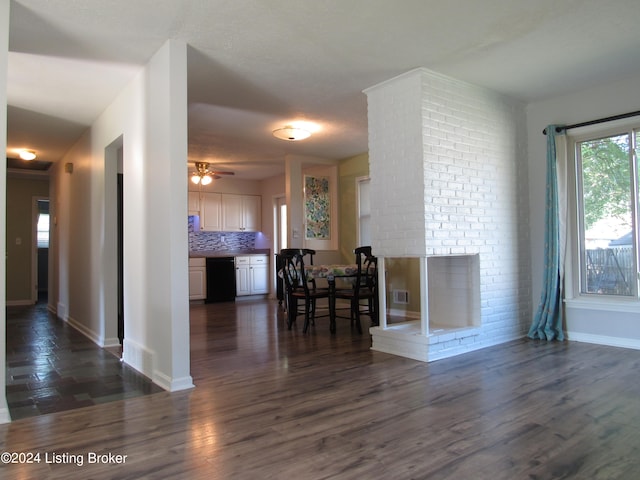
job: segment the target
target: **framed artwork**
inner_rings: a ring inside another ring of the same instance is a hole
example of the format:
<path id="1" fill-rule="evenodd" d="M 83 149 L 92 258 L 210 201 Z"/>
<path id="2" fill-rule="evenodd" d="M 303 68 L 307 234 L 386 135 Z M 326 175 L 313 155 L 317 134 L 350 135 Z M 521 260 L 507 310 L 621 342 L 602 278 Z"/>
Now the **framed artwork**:
<path id="1" fill-rule="evenodd" d="M 305 239 L 310 240 L 331 240 L 331 204 L 329 183 L 329 177 L 325 176 L 304 175 L 304 182 L 305 229 Z"/>

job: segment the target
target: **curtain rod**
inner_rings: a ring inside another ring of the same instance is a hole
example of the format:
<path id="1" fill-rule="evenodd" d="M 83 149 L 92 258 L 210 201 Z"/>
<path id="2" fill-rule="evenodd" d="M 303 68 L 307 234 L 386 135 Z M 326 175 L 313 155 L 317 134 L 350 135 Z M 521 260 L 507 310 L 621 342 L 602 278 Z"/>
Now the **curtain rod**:
<path id="1" fill-rule="evenodd" d="M 612 116 L 589 121 L 570 125 L 564 126 L 557 126 L 555 129 L 557 134 L 565 130 L 587 126 L 602 123 L 608 122 L 640 115 L 640 111 L 631 112 Z M 542 131 L 545 136 L 547 132 L 546 128 Z"/>

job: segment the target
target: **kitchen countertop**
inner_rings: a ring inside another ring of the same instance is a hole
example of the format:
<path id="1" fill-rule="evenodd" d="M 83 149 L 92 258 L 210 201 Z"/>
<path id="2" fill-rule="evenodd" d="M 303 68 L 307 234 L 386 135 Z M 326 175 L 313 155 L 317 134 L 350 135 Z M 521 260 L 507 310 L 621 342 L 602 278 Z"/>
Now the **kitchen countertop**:
<path id="1" fill-rule="evenodd" d="M 193 251 L 189 252 L 189 258 L 211 258 L 244 256 L 253 255 L 270 255 L 270 249 L 249 249 L 247 250 L 241 250 L 227 251 L 223 250 L 201 251 Z"/>

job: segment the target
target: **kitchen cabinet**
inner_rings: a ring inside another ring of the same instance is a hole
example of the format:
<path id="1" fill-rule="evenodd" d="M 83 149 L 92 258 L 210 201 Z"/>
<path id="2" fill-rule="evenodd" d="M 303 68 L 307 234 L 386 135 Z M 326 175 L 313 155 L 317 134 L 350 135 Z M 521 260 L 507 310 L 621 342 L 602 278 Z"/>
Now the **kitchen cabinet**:
<path id="1" fill-rule="evenodd" d="M 242 296 L 262 294 L 267 294 L 269 290 L 268 274 L 269 264 L 267 255 L 253 255 L 249 256 L 239 256 L 235 258 L 236 268 L 236 296 Z"/>
<path id="2" fill-rule="evenodd" d="M 268 271 L 269 267 L 268 260 L 268 256 L 264 255 L 265 256 L 251 256 L 250 273 L 249 277 L 250 281 L 250 288 L 251 294 L 266 294 L 269 292 Z"/>
<path id="3" fill-rule="evenodd" d="M 261 197 L 254 195 L 226 194 L 208 192 L 199 194 L 198 192 L 189 192 L 189 215 L 200 214 L 200 230 L 207 231 L 250 232 L 261 231 Z"/>
<path id="4" fill-rule="evenodd" d="M 223 231 L 256 232 L 261 230 L 261 200 L 260 196 L 248 195 L 222 194 L 222 209 Z"/>
<path id="5" fill-rule="evenodd" d="M 206 297 L 206 258 L 191 258 L 189 261 L 189 300 L 204 300 Z"/>
<path id="6" fill-rule="evenodd" d="M 204 231 L 223 231 L 222 216 L 222 194 L 218 193 L 202 193 L 200 196 L 200 229 Z"/>
<path id="7" fill-rule="evenodd" d="M 200 216 L 200 192 L 188 192 L 188 215 L 195 215 Z"/>
<path id="8" fill-rule="evenodd" d="M 251 293 L 249 276 L 250 264 L 250 257 L 246 256 L 246 257 L 235 257 L 236 275 L 236 296 L 243 296 L 250 295 Z"/>

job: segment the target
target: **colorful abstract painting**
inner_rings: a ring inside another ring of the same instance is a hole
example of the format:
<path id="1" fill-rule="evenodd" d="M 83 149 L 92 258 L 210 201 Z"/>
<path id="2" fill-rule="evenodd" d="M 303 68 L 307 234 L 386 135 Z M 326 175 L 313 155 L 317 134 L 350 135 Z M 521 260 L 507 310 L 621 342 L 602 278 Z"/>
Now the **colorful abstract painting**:
<path id="1" fill-rule="evenodd" d="M 330 239 L 330 208 L 329 177 L 323 177 L 305 176 L 305 189 L 304 187 L 305 201 L 306 229 L 305 235 L 307 239 L 313 239 L 326 240 Z"/>

